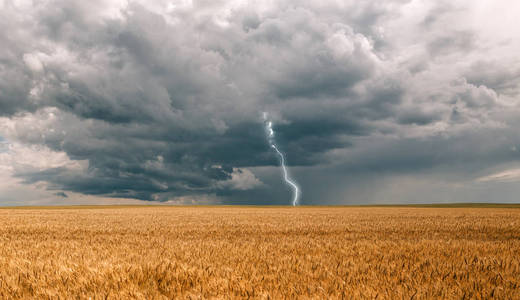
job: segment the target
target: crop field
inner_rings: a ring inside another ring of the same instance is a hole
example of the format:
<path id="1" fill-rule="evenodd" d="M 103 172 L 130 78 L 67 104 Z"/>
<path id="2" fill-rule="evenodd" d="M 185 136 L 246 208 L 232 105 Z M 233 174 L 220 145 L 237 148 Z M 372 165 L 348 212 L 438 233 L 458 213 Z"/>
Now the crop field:
<path id="1" fill-rule="evenodd" d="M 139 207 L 0 208 L 0 299 L 127 299 L 189 299 L 252 298 L 269 299 L 292 298 L 315 299 L 432 299 L 520 299 L 520 208 L 510 207 L 229 207 L 194 207 L 145 206 Z"/>

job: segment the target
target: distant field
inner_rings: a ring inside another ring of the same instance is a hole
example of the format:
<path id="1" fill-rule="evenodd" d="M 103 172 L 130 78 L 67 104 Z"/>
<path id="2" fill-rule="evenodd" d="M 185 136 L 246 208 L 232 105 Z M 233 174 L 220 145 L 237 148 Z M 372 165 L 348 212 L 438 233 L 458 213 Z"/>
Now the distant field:
<path id="1" fill-rule="evenodd" d="M 520 203 L 436 203 L 431 204 L 387 204 L 351 205 L 324 205 L 300 206 L 297 208 L 342 208 L 349 207 L 353 208 L 360 207 L 421 207 L 444 208 L 520 208 Z M 144 204 L 116 205 L 74 205 L 40 206 L 0 206 L 0 209 L 70 209 L 96 209 L 119 208 L 135 208 L 158 207 L 166 207 L 179 208 L 184 207 L 188 208 L 199 207 L 208 208 L 212 207 L 219 208 L 226 208 L 233 207 L 238 208 L 239 206 L 227 205 L 202 205 L 192 206 L 188 205 L 184 206 L 174 205 L 170 205 L 160 202 L 150 204 L 148 205 Z M 263 208 L 267 209 L 274 208 L 286 208 L 289 206 L 271 205 L 267 206 L 253 205 L 248 206 L 241 206 L 239 207 L 248 208 Z"/>
<path id="2" fill-rule="evenodd" d="M 159 206 L 10 208 L 0 209 L 0 299 L 34 298 L 39 299 L 104 299 L 135 298 L 139 299 L 202 298 L 284 298 L 411 299 L 439 298 L 444 299 L 492 298 L 505 299 L 520 299 L 520 209 L 505 207 L 249 207 L 181 207 Z"/>

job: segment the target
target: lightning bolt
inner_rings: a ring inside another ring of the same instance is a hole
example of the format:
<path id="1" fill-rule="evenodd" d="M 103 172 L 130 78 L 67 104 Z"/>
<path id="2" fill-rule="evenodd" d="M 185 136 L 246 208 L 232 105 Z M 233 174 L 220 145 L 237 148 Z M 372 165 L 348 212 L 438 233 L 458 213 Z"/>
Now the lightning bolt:
<path id="1" fill-rule="evenodd" d="M 275 141 L 274 136 L 275 134 L 272 128 L 272 121 L 268 120 L 268 114 L 264 111 L 263 116 L 266 128 L 267 139 L 271 148 L 273 148 L 279 156 L 282 169 L 285 182 L 293 189 L 293 196 L 292 205 L 294 206 L 298 205 L 299 195 L 300 197 L 300 192 L 299 188 L 297 184 L 290 176 L 287 168 L 285 164 L 285 158 L 282 152 L 278 148 Z"/>

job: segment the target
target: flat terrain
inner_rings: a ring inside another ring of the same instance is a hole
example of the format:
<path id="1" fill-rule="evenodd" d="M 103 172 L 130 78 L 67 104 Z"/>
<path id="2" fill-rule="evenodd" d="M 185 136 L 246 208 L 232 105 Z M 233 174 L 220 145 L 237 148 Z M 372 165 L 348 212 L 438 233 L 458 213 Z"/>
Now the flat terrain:
<path id="1" fill-rule="evenodd" d="M 0 298 L 104 299 L 135 298 L 141 299 L 196 298 L 291 298 L 408 299 L 442 298 L 447 299 L 477 298 L 520 299 L 520 208 L 443 207 L 159 207 L 13 208 L 0 209 Z"/>

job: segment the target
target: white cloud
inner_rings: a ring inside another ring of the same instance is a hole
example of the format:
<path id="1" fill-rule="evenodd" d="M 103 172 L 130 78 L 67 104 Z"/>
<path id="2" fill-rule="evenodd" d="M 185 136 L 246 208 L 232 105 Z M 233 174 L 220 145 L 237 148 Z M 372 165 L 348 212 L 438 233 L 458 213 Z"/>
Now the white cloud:
<path id="1" fill-rule="evenodd" d="M 481 177 L 476 179 L 477 182 L 513 182 L 520 181 L 520 169 L 509 169 L 511 170 L 507 170 L 496 173 Z"/>
<path id="2" fill-rule="evenodd" d="M 23 55 L 23 60 L 30 70 L 36 73 L 43 71 L 43 69 L 44 67 L 37 54 L 36 54 L 27 53 Z"/>
<path id="3" fill-rule="evenodd" d="M 218 187 L 223 188 L 229 188 L 235 190 L 249 190 L 260 186 L 263 184 L 251 171 L 246 168 L 233 168 L 230 179 L 223 181 L 217 183 Z"/>

